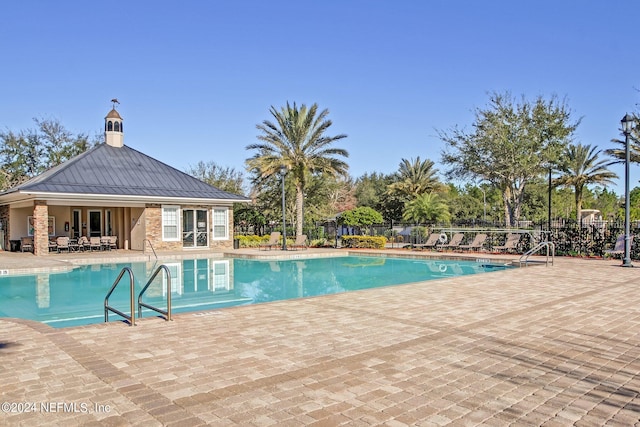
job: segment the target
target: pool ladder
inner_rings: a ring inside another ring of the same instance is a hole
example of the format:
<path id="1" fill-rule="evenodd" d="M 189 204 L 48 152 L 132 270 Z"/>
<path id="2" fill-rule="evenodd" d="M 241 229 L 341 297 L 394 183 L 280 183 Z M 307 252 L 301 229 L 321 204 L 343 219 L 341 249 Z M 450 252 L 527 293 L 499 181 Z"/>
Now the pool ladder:
<path id="1" fill-rule="evenodd" d="M 548 241 L 544 241 L 539 243 L 535 246 L 520 256 L 519 261 L 518 260 L 520 266 L 526 266 L 529 261 L 529 257 L 533 254 L 539 252 L 544 248 L 546 249 L 546 254 L 545 265 L 549 265 L 549 257 L 551 260 L 550 262 L 552 266 L 554 264 L 555 248 L 555 243 Z"/>
<path id="2" fill-rule="evenodd" d="M 138 295 L 138 317 L 142 318 L 142 307 L 153 310 L 165 316 L 166 320 L 171 321 L 171 273 L 166 265 L 160 265 L 150 277 L 146 284 Z M 104 301 L 105 322 L 109 322 L 109 311 L 110 311 L 123 317 L 128 321 L 130 326 L 135 326 L 135 299 L 134 272 L 128 267 L 124 267 L 114 282 L 107 294 Z M 163 270 L 167 279 L 167 310 L 163 310 L 157 307 L 142 302 L 142 297 L 156 277 Z M 121 311 L 109 305 L 108 299 L 120 282 L 125 273 L 129 274 L 130 303 L 131 315 L 128 315 Z"/>

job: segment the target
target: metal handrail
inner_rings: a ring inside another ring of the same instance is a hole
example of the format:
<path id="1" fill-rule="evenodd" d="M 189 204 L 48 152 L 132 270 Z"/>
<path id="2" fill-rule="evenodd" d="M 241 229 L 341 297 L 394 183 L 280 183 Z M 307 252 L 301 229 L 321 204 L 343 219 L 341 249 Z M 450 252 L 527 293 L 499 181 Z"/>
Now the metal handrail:
<path id="1" fill-rule="evenodd" d="M 520 256 L 519 261 L 519 265 L 524 264 L 526 267 L 528 260 L 529 256 L 535 253 L 540 251 L 542 248 L 546 248 L 546 256 L 545 265 L 549 265 L 549 256 L 551 250 L 551 265 L 555 264 L 554 263 L 555 249 L 555 243 L 548 241 L 543 241 L 538 244 L 531 249 Z"/>
<path id="2" fill-rule="evenodd" d="M 108 316 L 109 310 L 123 317 L 129 321 L 130 326 L 135 326 L 135 311 L 134 298 L 135 294 L 134 289 L 134 276 L 132 270 L 128 267 L 124 267 L 121 271 L 117 278 L 108 292 L 105 298 L 104 302 L 105 318 L 105 322 L 108 322 Z M 110 306 L 109 307 L 108 300 L 109 298 L 119 283 L 125 272 L 128 272 L 130 281 L 130 296 L 131 316 L 127 315 L 121 311 Z"/>
<path id="3" fill-rule="evenodd" d="M 145 249 L 147 241 L 152 250 L 156 260 L 158 259 L 158 257 L 152 244 L 150 240 L 149 239 L 145 239 L 143 242 L 143 254 L 146 253 L 146 249 Z"/>
<path id="4" fill-rule="evenodd" d="M 158 267 L 140 292 L 138 296 L 138 317 L 141 318 L 142 316 L 142 307 L 150 309 L 164 315 L 167 321 L 171 321 L 171 275 L 170 271 L 167 266 L 163 264 Z M 154 280 L 160 271 L 164 271 L 166 275 L 168 287 L 167 292 L 167 311 L 161 309 L 142 302 L 142 297 L 143 295 Z"/>

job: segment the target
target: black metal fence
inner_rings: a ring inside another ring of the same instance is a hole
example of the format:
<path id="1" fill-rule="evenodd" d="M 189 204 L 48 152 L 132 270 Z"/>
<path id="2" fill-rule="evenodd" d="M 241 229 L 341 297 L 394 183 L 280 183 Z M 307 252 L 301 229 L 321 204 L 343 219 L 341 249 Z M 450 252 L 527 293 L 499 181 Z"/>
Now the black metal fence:
<path id="1" fill-rule="evenodd" d="M 582 222 L 561 219 L 552 221 L 551 226 L 545 221 L 540 223 L 524 221 L 512 229 L 506 229 L 503 224 L 476 221 L 448 224 L 419 224 L 389 223 L 372 225 L 360 231 L 338 226 L 334 223 L 305 225 L 304 232 L 311 241 L 319 241 L 331 246 L 338 245 L 342 235 L 359 233 L 377 236 L 386 236 L 390 242 L 399 246 L 423 244 L 431 233 L 445 231 L 450 234 L 454 230 L 464 230 L 469 232 L 469 238 L 473 238 L 473 232 L 481 229 L 489 235 L 487 243 L 490 247 L 503 244 L 506 235 L 511 231 L 516 230 L 523 232 L 519 247 L 519 251 L 526 251 L 541 240 L 549 240 L 555 243 L 556 255 L 565 256 L 575 256 L 598 257 L 604 256 L 606 250 L 613 249 L 617 237 L 624 234 L 624 221 L 600 221 Z M 640 238 L 632 240 L 631 251 L 631 259 L 640 259 Z M 630 234 L 636 236 L 640 231 L 640 221 L 633 221 L 630 225 Z M 281 231 L 281 224 L 271 227 L 265 227 L 268 234 L 274 230 Z M 287 226 L 287 236 L 296 235 L 293 227 Z"/>
<path id="2" fill-rule="evenodd" d="M 553 220 L 550 228 L 546 221 L 542 223 L 524 222 L 513 229 L 506 229 L 503 224 L 476 223 L 450 224 L 381 224 L 370 227 L 367 231 L 373 235 L 384 235 L 392 242 L 402 245 L 423 244 L 431 233 L 444 231 L 450 233 L 455 230 L 460 231 L 465 230 L 469 232 L 469 237 L 473 238 L 473 232 L 481 229 L 489 235 L 488 244 L 495 246 L 503 243 L 506 234 L 516 229 L 523 232 L 523 236 L 520 242 L 520 251 L 526 251 L 541 240 L 549 240 L 555 243 L 557 255 L 596 257 L 604 256 L 606 250 L 613 249 L 617 237 L 624 234 L 624 221 L 606 221 L 580 222 L 573 220 Z M 631 253 L 631 259 L 640 259 L 640 238 L 632 240 Z M 630 234 L 636 236 L 640 231 L 640 222 L 634 220 L 630 225 Z"/>

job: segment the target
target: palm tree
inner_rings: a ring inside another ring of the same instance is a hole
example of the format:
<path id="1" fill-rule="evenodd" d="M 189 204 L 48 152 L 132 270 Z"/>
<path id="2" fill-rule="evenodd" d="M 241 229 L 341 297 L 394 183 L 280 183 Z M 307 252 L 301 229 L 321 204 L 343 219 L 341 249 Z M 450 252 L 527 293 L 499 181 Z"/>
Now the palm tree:
<path id="1" fill-rule="evenodd" d="M 629 138 L 630 158 L 630 162 L 633 163 L 640 164 L 640 117 L 635 116 L 636 125 L 633 129 Z M 621 146 L 621 148 L 606 149 L 604 153 L 614 158 L 609 164 L 624 163 L 626 158 L 625 147 L 625 139 L 613 139 L 610 141 Z"/>
<path id="2" fill-rule="evenodd" d="M 612 179 L 619 178 L 616 174 L 608 170 L 607 166 L 611 163 L 604 160 L 597 160 L 601 150 L 597 150 L 597 147 L 588 145 L 576 145 L 570 144 L 566 150 L 563 159 L 558 169 L 563 175 L 555 180 L 555 184 L 567 187 L 571 186 L 574 190 L 577 218 L 579 221 L 582 207 L 583 191 L 585 186 L 591 184 L 599 184 L 604 185 L 613 183 Z"/>
<path id="3" fill-rule="evenodd" d="M 434 162 L 428 159 L 421 161 L 419 156 L 414 160 L 401 159 L 398 172 L 395 175 L 395 182 L 390 185 L 388 189 L 388 194 L 398 196 L 406 200 L 410 200 L 420 195 L 431 192 L 438 192 L 443 191 L 445 187 L 441 184 L 436 175 L 438 171 L 434 167 Z"/>
<path id="4" fill-rule="evenodd" d="M 285 167 L 288 175 L 294 181 L 296 190 L 296 235 L 302 235 L 304 192 L 310 174 L 337 176 L 347 176 L 348 165 L 337 157 L 348 157 L 347 150 L 331 147 L 333 143 L 346 137 L 347 135 L 328 136 L 324 135 L 332 123 L 327 117 L 329 112 L 326 108 L 318 114 L 318 107 L 315 103 L 308 109 L 304 103 L 298 108 L 294 101 L 293 107 L 288 103 L 279 110 L 272 106 L 270 112 L 276 123 L 266 120 L 256 126 L 261 133 L 257 138 L 262 142 L 246 146 L 246 150 L 258 150 L 253 156 L 245 161 L 248 169 L 254 173 L 253 184 L 259 184 L 278 175 L 281 167 Z"/>
<path id="5" fill-rule="evenodd" d="M 418 196 L 412 200 L 406 203 L 403 215 L 404 220 L 413 222 L 418 224 L 430 221 L 438 222 L 439 221 L 444 221 L 448 222 L 450 219 L 450 215 L 447 204 L 436 194 L 432 193 L 425 193 Z"/>

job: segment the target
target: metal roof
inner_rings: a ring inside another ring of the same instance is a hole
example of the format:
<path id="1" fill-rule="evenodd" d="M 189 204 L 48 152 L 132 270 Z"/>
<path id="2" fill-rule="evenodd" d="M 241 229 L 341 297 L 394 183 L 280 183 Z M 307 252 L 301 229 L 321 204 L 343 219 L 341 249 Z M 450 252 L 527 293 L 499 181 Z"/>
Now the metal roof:
<path id="1" fill-rule="evenodd" d="M 39 192 L 40 193 L 85 194 L 89 195 L 166 197 L 194 199 L 210 199 L 234 201 L 249 201 L 246 197 L 223 191 L 127 146 L 115 147 L 102 143 L 87 151 L 2 194 Z"/>

